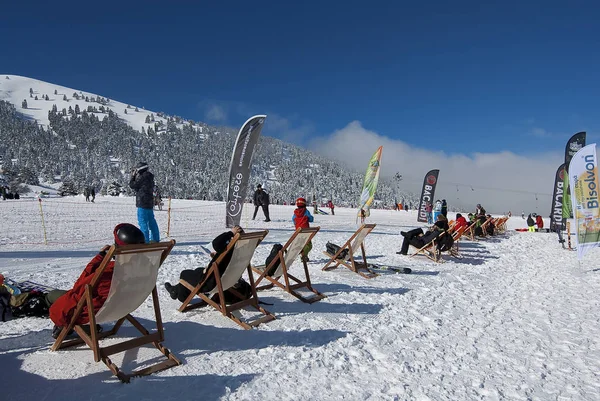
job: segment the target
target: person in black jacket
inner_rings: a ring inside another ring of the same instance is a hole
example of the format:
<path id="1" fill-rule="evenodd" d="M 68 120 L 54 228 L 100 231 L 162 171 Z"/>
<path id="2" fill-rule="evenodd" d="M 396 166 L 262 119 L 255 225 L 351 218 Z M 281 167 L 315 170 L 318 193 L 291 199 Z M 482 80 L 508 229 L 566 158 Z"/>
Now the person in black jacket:
<path id="1" fill-rule="evenodd" d="M 447 218 L 447 214 L 448 208 L 447 203 L 445 199 L 443 199 L 442 202 L 441 214 L 445 217 Z"/>
<path id="2" fill-rule="evenodd" d="M 401 251 L 395 253 L 402 255 L 407 255 L 409 246 L 412 245 L 420 249 L 447 230 L 448 226 L 448 223 L 446 219 L 442 217 L 440 219 L 441 213 L 438 217 L 436 222 L 431 229 L 424 233 L 421 228 L 416 228 L 407 232 L 400 232 L 404 236 Z"/>
<path id="3" fill-rule="evenodd" d="M 154 176 L 148 169 L 148 164 L 144 162 L 140 162 L 133 170 L 129 184 L 130 188 L 136 192 L 136 202 L 138 222 L 141 230 L 143 233 L 147 243 L 152 242 L 160 242 L 160 237 L 159 229 L 154 214 L 154 198 L 153 194 L 154 184 Z"/>
<path id="4" fill-rule="evenodd" d="M 183 270 L 180 274 L 180 278 L 192 285 L 196 286 L 205 279 L 206 274 L 212 265 L 225 250 L 230 242 L 237 233 L 244 233 L 244 230 L 239 226 L 234 226 L 231 231 L 224 232 L 218 236 L 212 241 L 212 245 L 215 252 L 211 253 L 212 258 L 206 268 L 201 267 L 194 269 L 189 269 Z M 173 285 L 166 281 L 165 286 L 172 299 L 177 299 L 181 302 L 184 302 L 190 294 L 190 290 L 181 284 Z M 213 276 L 207 280 L 200 290 L 203 292 L 211 291 L 216 285 L 216 280 Z M 230 254 L 224 257 L 221 263 L 218 267 L 219 273 L 223 275 L 231 259 L 232 253 Z"/>
<path id="5" fill-rule="evenodd" d="M 261 184 L 258 184 L 255 192 L 253 196 L 253 202 L 255 206 L 255 209 L 252 220 L 255 220 L 259 207 L 262 207 L 263 212 L 265 216 L 265 222 L 270 222 L 269 211 L 268 207 L 270 202 L 269 194 L 264 191 Z"/>

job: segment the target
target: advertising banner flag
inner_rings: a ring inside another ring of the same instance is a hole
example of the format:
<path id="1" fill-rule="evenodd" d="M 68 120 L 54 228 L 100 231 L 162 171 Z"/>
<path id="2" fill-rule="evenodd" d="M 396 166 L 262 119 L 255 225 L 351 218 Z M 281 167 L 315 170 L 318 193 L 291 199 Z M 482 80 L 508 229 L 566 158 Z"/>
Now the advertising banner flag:
<path id="1" fill-rule="evenodd" d="M 571 191 L 572 210 L 574 214 L 576 229 L 578 259 L 581 259 L 586 252 L 592 248 L 600 245 L 600 213 L 598 192 L 600 188 L 598 176 L 598 165 L 596 153 L 596 144 L 591 144 L 584 147 L 575 154 L 572 158 L 568 169 Z"/>
<path id="2" fill-rule="evenodd" d="M 550 217 L 551 217 L 550 227 L 551 231 L 564 230 L 564 225 L 565 221 L 562 214 L 563 208 L 564 186 L 565 179 L 568 179 L 566 172 L 565 164 L 563 162 L 556 171 L 554 187 Z"/>
<path id="3" fill-rule="evenodd" d="M 369 161 L 369 165 L 366 171 L 364 181 L 363 188 L 361 192 L 361 196 L 359 202 L 358 216 L 361 216 L 361 210 L 364 210 L 364 217 L 368 217 L 370 214 L 370 207 L 374 199 L 375 194 L 378 182 L 382 152 L 382 146 L 380 146 Z"/>
<path id="4" fill-rule="evenodd" d="M 579 150 L 585 146 L 586 138 L 586 132 L 578 132 L 571 137 L 567 142 L 565 149 L 565 165 L 566 171 L 568 174 L 569 165 L 572 158 Z M 570 196 L 569 183 L 569 177 L 567 173 L 564 177 L 563 219 L 573 218 L 572 204 Z"/>
<path id="5" fill-rule="evenodd" d="M 423 186 L 419 203 L 418 216 L 417 221 L 427 223 L 427 219 L 426 204 L 429 203 L 433 204 L 434 195 L 439 173 L 439 169 L 435 169 L 430 171 L 426 174 L 424 179 Z"/>
<path id="6" fill-rule="evenodd" d="M 233 150 L 229 173 L 228 189 L 226 207 L 226 227 L 232 227 L 240 224 L 243 206 L 246 198 L 251 169 L 252 157 L 267 115 L 256 115 L 247 120 L 241 128 L 237 137 Z"/>

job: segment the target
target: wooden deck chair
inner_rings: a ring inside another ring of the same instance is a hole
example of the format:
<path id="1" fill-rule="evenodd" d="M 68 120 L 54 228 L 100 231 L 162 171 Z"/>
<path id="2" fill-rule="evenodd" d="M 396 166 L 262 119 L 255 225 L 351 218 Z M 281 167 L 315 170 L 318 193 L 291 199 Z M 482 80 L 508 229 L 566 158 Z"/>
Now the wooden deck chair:
<path id="1" fill-rule="evenodd" d="M 500 218 L 499 218 L 496 225 L 496 229 L 498 233 L 504 233 L 506 230 L 506 223 L 509 218 L 508 216 L 504 216 Z"/>
<path id="2" fill-rule="evenodd" d="M 454 241 L 452 248 L 447 252 L 452 256 L 458 258 L 459 258 L 463 257 L 460 255 L 459 247 L 459 243 L 462 236 L 469 230 L 469 226 L 462 226 L 457 230 L 451 233 Z"/>
<path id="3" fill-rule="evenodd" d="M 311 303 L 318 301 L 326 297 L 325 295 L 319 292 L 312 287 L 310 280 L 309 272 L 306 260 L 302 259 L 305 276 L 304 281 L 296 277 L 289 273 L 291 266 L 301 253 L 302 249 L 306 246 L 319 231 L 320 227 L 314 227 L 312 228 L 298 228 L 278 253 L 276 257 L 266 267 L 265 265 L 252 267 L 252 270 L 259 275 L 255 282 L 256 289 L 261 290 L 270 288 L 277 286 L 304 302 Z M 315 294 L 308 298 L 301 295 L 297 290 L 301 288 L 305 288 Z M 268 274 L 272 267 L 279 262 L 279 265 L 273 274 Z M 259 286 L 262 280 L 268 280 L 270 284 Z M 280 281 L 283 277 L 283 282 Z"/>
<path id="4" fill-rule="evenodd" d="M 487 237 L 488 235 L 487 231 L 487 227 L 493 222 L 494 218 L 492 217 L 491 217 L 487 219 L 486 220 L 481 226 L 483 237 Z"/>
<path id="5" fill-rule="evenodd" d="M 337 252 L 334 256 L 326 252 L 322 252 L 330 259 L 322 269 L 325 271 L 336 269 L 339 265 L 343 265 L 352 271 L 366 278 L 373 278 L 379 275 L 371 270 L 368 266 L 365 249 L 363 243 L 367 235 L 375 228 L 376 224 L 363 224 Z M 357 262 L 353 256 L 360 248 L 362 252 L 362 262 Z M 343 258 L 338 258 L 344 250 L 347 250 L 347 255 Z M 329 266 L 334 263 L 334 266 Z"/>
<path id="6" fill-rule="evenodd" d="M 53 351 L 84 343 L 92 349 L 96 363 L 101 361 L 123 382 L 129 382 L 131 377 L 146 375 L 182 364 L 162 343 L 164 335 L 156 283 L 159 268 L 175 244 L 175 240 L 151 244 L 112 246 L 97 269 L 90 284 L 86 286 L 84 296 L 79 301 L 69 324 L 63 328 L 51 349 Z M 127 374 L 123 372 L 111 360 L 109 356 L 142 346 L 150 343 L 159 350 L 167 359 L 154 365 Z M 92 295 L 100 278 L 113 256 L 115 260 L 111 284 L 108 296 L 103 306 L 97 311 L 93 308 Z M 136 319 L 131 315 L 147 298 L 151 293 L 156 321 L 156 332 L 151 333 Z M 141 336 L 115 344 L 100 347 L 99 340 L 116 334 L 126 319 L 141 333 Z M 77 322 L 83 311 L 84 306 L 87 306 L 89 321 L 89 334 Z M 97 332 L 96 324 L 117 321 L 112 329 L 101 333 Z M 72 329 L 80 338 L 65 340 Z"/>
<path id="7" fill-rule="evenodd" d="M 439 239 L 446 235 L 450 235 L 446 231 L 442 232 L 442 233 L 425 245 L 417 250 L 414 254 L 410 255 L 411 258 L 418 255 L 423 255 L 437 263 L 442 263 L 445 261 L 441 257 L 441 252 L 438 248 Z"/>
<path id="8" fill-rule="evenodd" d="M 190 294 L 178 310 L 183 312 L 205 305 L 202 301 L 191 305 L 192 300 L 197 296 L 245 329 L 250 329 L 268 321 L 274 320 L 275 316 L 263 308 L 259 304 L 250 264 L 257 246 L 268 235 L 268 230 L 250 233 L 236 234 L 230 242 L 225 250 L 210 267 L 203 281 L 194 286 L 184 280 L 180 280 L 180 283 L 190 290 Z M 247 271 L 251 287 L 251 297 L 230 305 L 226 304 L 224 295 L 225 291 L 229 291 L 243 300 L 243 296 L 232 288 L 242 276 L 245 271 Z M 251 306 L 265 316 L 249 321 L 244 321 L 232 313 L 248 306 Z M 201 289 L 206 281 L 213 274 L 217 285 L 213 289 L 204 293 Z M 231 259 L 223 274 L 219 273 L 218 266 L 230 251 L 232 252 Z M 216 294 L 220 295 L 218 303 L 210 299 Z"/>

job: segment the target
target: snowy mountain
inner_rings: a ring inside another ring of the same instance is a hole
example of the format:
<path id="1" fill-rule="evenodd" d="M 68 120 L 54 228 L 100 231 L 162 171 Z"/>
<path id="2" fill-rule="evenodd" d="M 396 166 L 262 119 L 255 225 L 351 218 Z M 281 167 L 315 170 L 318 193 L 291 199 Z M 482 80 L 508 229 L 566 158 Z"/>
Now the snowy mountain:
<path id="1" fill-rule="evenodd" d="M 154 112 L 95 94 L 20 76 L 0 75 L 0 158 L 5 175 L 4 181 L 14 187 L 21 182 L 36 185 L 40 180 L 47 183 L 58 181 L 69 182 L 80 193 L 85 186 L 93 186 L 104 194 L 109 186 L 126 193 L 130 168 L 142 159 L 149 163 L 163 194 L 179 198 L 222 200 L 226 197 L 230 156 L 238 129 L 217 127 L 158 112 Z M 299 196 L 314 197 L 323 202 L 330 198 L 340 205 L 355 205 L 359 197 L 364 173 L 353 171 L 345 166 L 299 147 L 264 135 L 259 142 L 253 161 L 253 172 L 249 196 L 257 183 L 262 183 L 271 194 L 272 202 L 289 202 Z M 418 199 L 413 194 L 399 192 L 391 183 L 381 180 L 377 196 L 381 205 L 391 206 L 396 200 L 416 204 Z"/>

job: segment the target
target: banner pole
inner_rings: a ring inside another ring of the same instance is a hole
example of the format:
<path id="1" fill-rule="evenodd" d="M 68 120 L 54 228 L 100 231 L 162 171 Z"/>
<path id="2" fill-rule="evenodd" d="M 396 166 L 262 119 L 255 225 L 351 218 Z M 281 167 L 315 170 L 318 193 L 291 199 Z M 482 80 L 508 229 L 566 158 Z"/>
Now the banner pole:
<path id="1" fill-rule="evenodd" d="M 571 236 L 570 227 L 570 223 L 568 220 L 566 224 L 567 231 L 568 245 L 568 249 L 571 250 L 572 250 L 571 243 Z"/>
<path id="2" fill-rule="evenodd" d="M 46 246 L 47 244 L 47 235 L 46 230 L 44 217 L 42 205 L 42 199 L 40 198 L 38 198 L 40 211 L 41 218 L 43 231 L 44 243 Z"/>
<path id="3" fill-rule="evenodd" d="M 169 237 L 170 235 L 170 231 L 171 213 L 171 202 L 172 198 L 173 197 L 169 196 L 168 201 L 168 212 L 167 229 L 166 236 Z"/>

